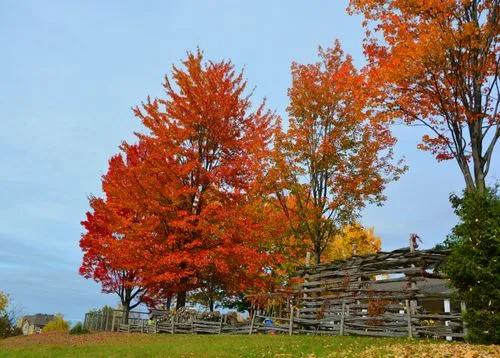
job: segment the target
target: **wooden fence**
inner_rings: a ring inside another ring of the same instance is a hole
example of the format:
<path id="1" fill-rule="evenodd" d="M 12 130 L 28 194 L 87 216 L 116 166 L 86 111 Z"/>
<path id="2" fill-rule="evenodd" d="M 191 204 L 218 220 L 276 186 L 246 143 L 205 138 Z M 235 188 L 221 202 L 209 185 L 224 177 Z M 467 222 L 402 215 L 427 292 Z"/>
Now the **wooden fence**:
<path id="1" fill-rule="evenodd" d="M 444 251 L 428 250 L 418 251 L 410 249 L 402 249 L 389 252 L 381 252 L 376 254 L 304 268 L 297 273 L 302 282 L 297 287 L 294 297 L 297 313 L 294 319 L 299 332 L 305 333 L 378 336 L 399 337 L 445 337 L 449 339 L 463 337 L 466 330 L 461 318 L 461 312 L 451 312 L 450 298 L 452 290 L 436 271 L 436 266 L 445 259 L 448 253 Z M 460 310 L 466 307 L 462 304 Z"/>
<path id="2" fill-rule="evenodd" d="M 458 309 L 451 304 L 451 289 L 436 271 L 437 265 L 447 257 L 447 251 L 401 249 L 390 252 L 386 252 L 303 268 L 297 274 L 301 282 L 286 298 L 286 305 L 280 305 L 280 310 L 266 310 L 254 306 L 252 318 L 244 322 L 228 324 L 226 315 L 210 319 L 201 319 L 195 316 L 177 316 L 166 311 L 164 316 L 150 318 L 147 312 L 131 312 L 125 323 L 122 311 L 89 313 L 85 317 L 85 327 L 91 330 L 152 333 L 187 334 L 247 334 L 262 333 L 297 334 L 348 335 L 392 337 L 428 337 L 452 339 L 463 338 L 467 331 L 462 319 L 465 306 L 462 302 Z M 286 316 L 277 318 L 276 313 Z"/>
<path id="3" fill-rule="evenodd" d="M 111 331 L 112 329 L 113 315 L 113 311 L 109 310 L 110 311 L 99 311 L 86 313 L 84 319 L 83 326 L 90 331 Z"/>
<path id="4" fill-rule="evenodd" d="M 444 314 L 411 314 L 408 303 L 403 313 L 400 305 L 386 305 L 384 313 L 376 315 L 367 315 L 367 305 L 359 304 L 349 305 L 344 303 L 340 311 L 331 310 L 321 318 L 313 317 L 308 317 L 298 311 L 287 317 L 274 317 L 256 313 L 249 322 L 245 322 L 238 324 L 229 324 L 224 321 L 224 315 L 217 321 L 210 321 L 195 319 L 178 323 L 173 317 L 168 320 L 151 320 L 143 318 L 129 318 L 127 323 L 122 323 L 122 318 L 118 315 L 110 320 L 106 319 L 106 314 L 88 314 L 85 326 L 92 331 L 112 331 L 133 333 L 204 334 L 245 334 L 266 333 L 283 334 L 358 335 L 392 337 L 418 337 L 422 336 L 441 337 L 463 337 L 461 314 L 452 313 Z"/>

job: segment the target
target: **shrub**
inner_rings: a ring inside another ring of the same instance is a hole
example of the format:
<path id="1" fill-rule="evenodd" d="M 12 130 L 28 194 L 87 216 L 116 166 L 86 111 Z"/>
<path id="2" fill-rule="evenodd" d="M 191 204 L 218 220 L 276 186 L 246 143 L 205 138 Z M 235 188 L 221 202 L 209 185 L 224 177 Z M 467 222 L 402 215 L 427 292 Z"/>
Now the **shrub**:
<path id="1" fill-rule="evenodd" d="M 13 317 L 6 312 L 4 312 L 0 314 L 0 338 L 6 338 L 22 334 L 22 330 L 19 328 L 15 326 Z"/>
<path id="2" fill-rule="evenodd" d="M 9 305 L 9 297 L 5 292 L 0 291 L 0 339 L 18 335 L 22 334 L 22 330 L 16 327 L 15 322 L 15 315 L 13 311 L 8 311 L 7 309 Z"/>
<path id="3" fill-rule="evenodd" d="M 464 319 L 468 327 L 468 340 L 483 343 L 500 343 L 500 284 L 500 222 L 500 198 L 495 190 L 490 189 L 483 193 L 465 193 L 463 197 L 451 196 L 450 200 L 460 221 L 454 228 L 451 234 L 444 243 L 451 251 L 450 255 L 440 270 L 446 274 L 457 291 L 457 298 L 466 302 L 466 311 Z"/>
<path id="4" fill-rule="evenodd" d="M 69 333 L 73 335 L 75 335 L 86 334 L 90 332 L 85 328 L 84 328 L 82 323 L 80 322 L 79 322 L 72 328 L 71 329 Z"/>
<path id="5" fill-rule="evenodd" d="M 68 322 L 64 320 L 62 315 L 56 315 L 56 317 L 52 320 L 48 322 L 42 330 L 43 333 L 47 332 L 56 331 L 68 331 L 69 329 L 69 324 Z"/>

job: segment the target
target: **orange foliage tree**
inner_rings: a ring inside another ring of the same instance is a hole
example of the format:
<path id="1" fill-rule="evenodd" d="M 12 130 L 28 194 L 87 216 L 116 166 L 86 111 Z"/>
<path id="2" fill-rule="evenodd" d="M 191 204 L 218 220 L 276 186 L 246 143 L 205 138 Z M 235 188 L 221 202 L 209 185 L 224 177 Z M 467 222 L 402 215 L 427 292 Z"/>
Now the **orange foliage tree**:
<path id="1" fill-rule="evenodd" d="M 346 224 L 352 221 L 367 202 L 380 203 L 385 199 L 382 193 L 387 183 L 397 178 L 404 168 L 393 163 L 392 148 L 395 142 L 386 124 L 374 117 L 368 107 L 369 86 L 365 79 L 354 67 L 351 57 L 344 54 L 337 41 L 332 49 L 319 49 L 320 62 L 307 65 L 292 63 L 292 86 L 289 90 L 290 104 L 288 108 L 289 118 L 289 129 L 278 136 L 275 146 L 275 168 L 270 173 L 270 179 L 280 205 L 295 236 L 310 244 L 308 249 L 314 253 L 316 262 L 320 263 L 323 252 L 331 238 Z"/>
<path id="2" fill-rule="evenodd" d="M 366 228 L 357 222 L 346 226 L 333 238 L 330 241 L 324 252 L 324 260 L 329 261 L 342 260 L 347 259 L 355 255 L 363 255 L 372 254 L 380 251 L 381 247 L 381 239 L 374 232 L 374 228 Z"/>
<path id="3" fill-rule="evenodd" d="M 349 11 L 365 16 L 366 37 L 364 47 L 368 62 L 367 71 L 373 84 L 378 86 L 373 91 L 373 107 L 379 109 L 379 115 L 388 119 L 401 118 L 408 124 L 422 126 L 428 130 L 418 148 L 432 152 L 438 161 L 454 159 L 458 164 L 465 181 L 467 190 L 484 191 L 494 148 L 500 135 L 500 121 L 498 112 L 500 100 L 500 92 L 498 84 L 499 58 L 498 52 L 499 20 L 500 13 L 498 0 L 435 0 L 417 1 L 395 0 L 350 0 Z"/>
<path id="4" fill-rule="evenodd" d="M 139 169 L 145 157 L 145 150 L 138 145 L 128 147 L 126 154 L 113 156 L 109 162 L 108 172 L 102 178 L 104 198 L 90 197 L 89 202 L 91 211 L 86 214 L 86 220 L 82 222 L 85 231 L 80 241 L 80 246 L 84 254 L 80 272 L 84 277 L 93 279 L 101 284 L 103 292 L 117 294 L 125 311 L 124 320 L 128 318 L 128 312 L 143 302 L 149 302 L 160 286 L 153 286 L 153 282 L 148 279 L 148 264 L 156 259 L 157 253 L 153 244 L 157 220 L 142 209 L 137 198 L 131 197 L 132 191 L 128 189 L 132 187 L 136 180 L 134 176 L 139 174 Z"/>
<path id="5" fill-rule="evenodd" d="M 102 181 L 107 202 L 113 202 L 116 208 L 124 207 L 132 216 L 118 226 L 117 232 L 135 243 L 128 249 L 133 252 L 137 246 L 138 259 L 132 263 L 142 267 L 140 278 L 142 287 L 148 287 L 148 296 L 152 298 L 175 292 L 177 296 L 177 308 L 185 305 L 186 291 L 195 290 L 208 281 L 230 292 L 237 292 L 262 283 L 270 256 L 260 245 L 258 230 L 260 224 L 252 220 L 255 216 L 243 214 L 252 207 L 251 202 L 260 195 L 260 181 L 269 162 L 269 145 L 272 138 L 275 115 L 264 108 L 264 102 L 253 110 L 249 96 L 245 94 L 246 82 L 229 61 L 204 62 L 202 52 L 188 53 L 182 67 L 173 66 L 171 79 L 165 78 L 166 98 L 149 100 L 133 110 L 146 129 L 145 133 L 137 134 L 139 142 L 133 145 L 125 143 L 121 146 L 122 153 L 111 159 L 109 172 Z M 93 233 L 88 229 L 82 240 Z M 84 248 L 86 254 L 93 248 Z"/>

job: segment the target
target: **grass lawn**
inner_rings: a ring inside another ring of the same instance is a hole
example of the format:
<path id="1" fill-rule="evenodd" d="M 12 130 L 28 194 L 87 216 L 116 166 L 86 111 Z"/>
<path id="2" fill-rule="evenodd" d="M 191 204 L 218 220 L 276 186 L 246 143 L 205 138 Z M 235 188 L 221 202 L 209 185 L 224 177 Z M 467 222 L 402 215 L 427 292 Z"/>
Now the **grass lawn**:
<path id="1" fill-rule="evenodd" d="M 76 336 L 60 333 L 53 333 L 33 336 L 9 338 L 0 342 L 0 357 L 201 357 L 366 357 L 500 357 L 500 346 L 476 346 L 459 343 L 452 344 L 441 341 L 431 341 L 353 337 L 287 336 L 255 335 L 250 336 L 170 335 L 164 334 L 158 335 L 102 333 Z"/>

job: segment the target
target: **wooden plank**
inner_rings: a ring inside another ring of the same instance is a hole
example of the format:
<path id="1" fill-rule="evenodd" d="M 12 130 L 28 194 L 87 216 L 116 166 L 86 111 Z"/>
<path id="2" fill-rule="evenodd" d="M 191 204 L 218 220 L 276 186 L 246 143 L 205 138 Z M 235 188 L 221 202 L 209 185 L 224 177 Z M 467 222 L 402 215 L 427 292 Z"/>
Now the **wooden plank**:
<path id="1" fill-rule="evenodd" d="M 409 300 L 406 300 L 405 303 L 406 309 L 406 313 L 408 329 L 408 337 L 411 338 L 413 337 L 412 329 L 412 325 L 411 318 L 412 318 L 410 309 L 410 305 Z"/>
<path id="2" fill-rule="evenodd" d="M 439 337 L 447 337 L 462 338 L 464 337 L 464 333 L 448 332 L 433 331 L 425 330 L 417 330 L 418 333 L 422 335 L 434 336 Z"/>
<path id="3" fill-rule="evenodd" d="M 411 314 L 412 318 L 426 319 L 441 320 L 462 320 L 461 314 L 457 314 L 451 313 L 449 314 Z"/>
<path id="4" fill-rule="evenodd" d="M 340 336 L 343 336 L 344 334 L 344 327 L 345 311 L 345 307 L 346 305 L 344 301 L 342 304 L 341 320 L 340 327 Z"/>
<path id="5" fill-rule="evenodd" d="M 408 333 L 404 332 L 388 332 L 390 331 L 383 332 L 375 331 L 357 330 L 345 328 L 345 333 L 354 335 L 367 336 L 389 337 L 406 337 Z"/>
<path id="6" fill-rule="evenodd" d="M 255 320 L 256 316 L 256 312 L 255 310 L 251 321 L 251 322 L 249 335 L 253 334 L 252 333 Z"/>

